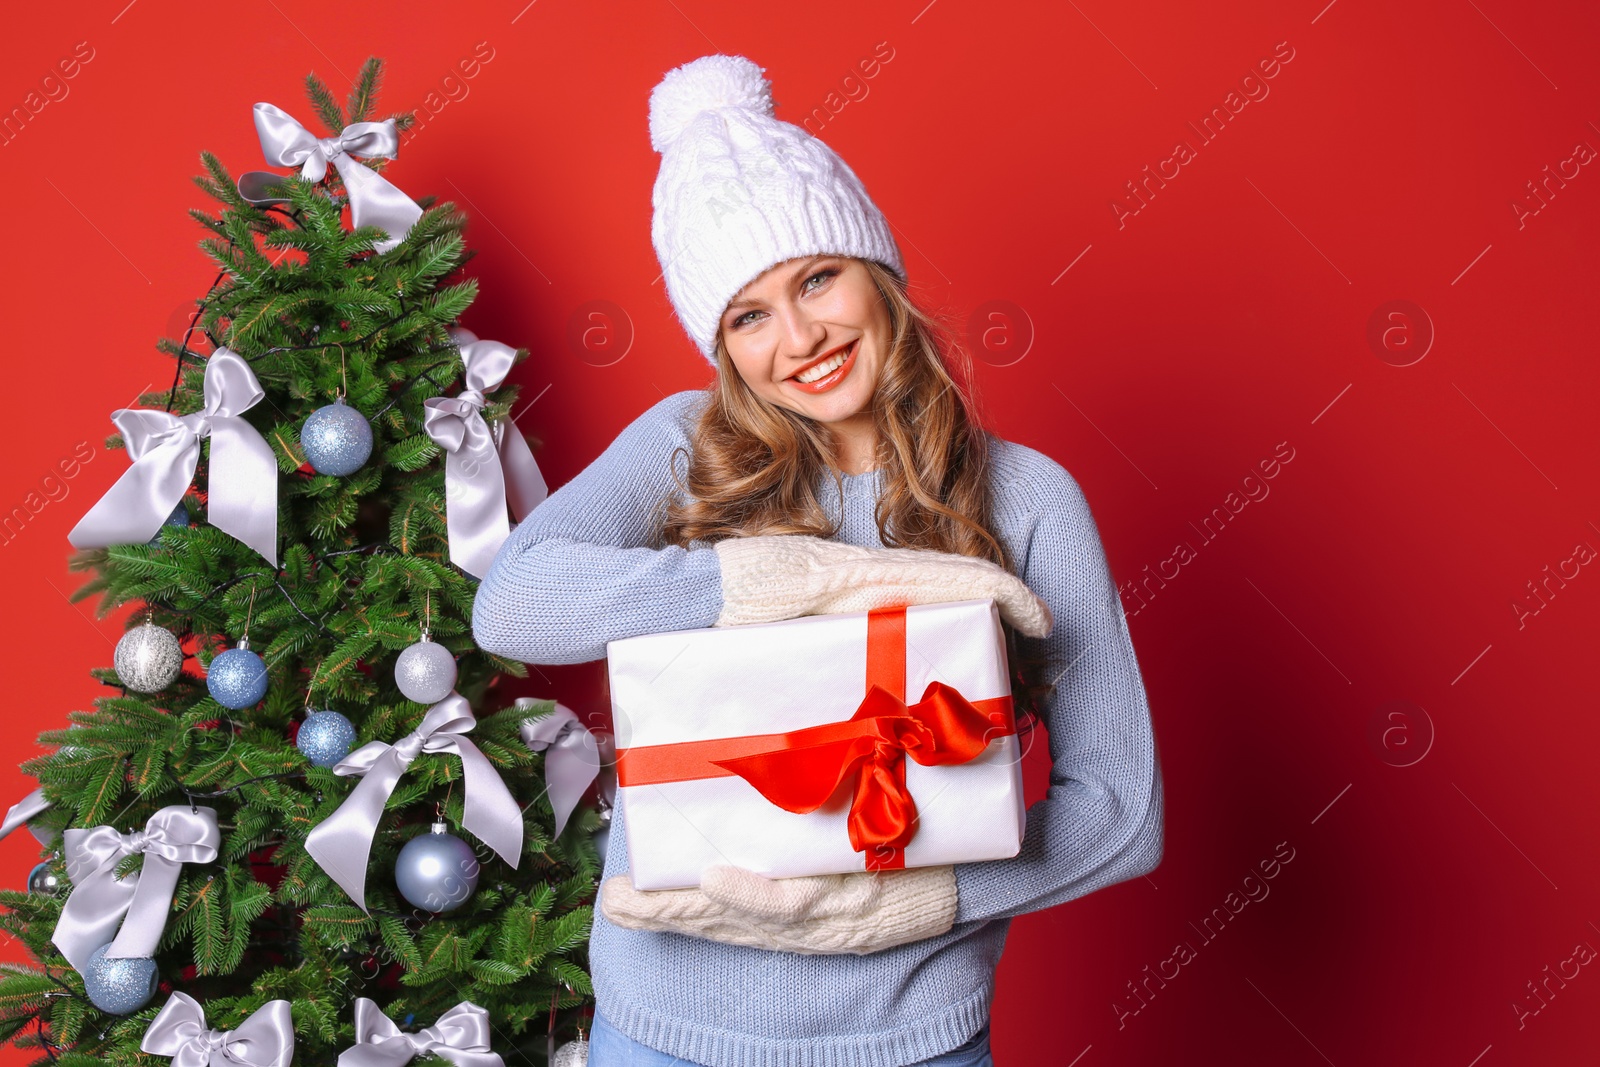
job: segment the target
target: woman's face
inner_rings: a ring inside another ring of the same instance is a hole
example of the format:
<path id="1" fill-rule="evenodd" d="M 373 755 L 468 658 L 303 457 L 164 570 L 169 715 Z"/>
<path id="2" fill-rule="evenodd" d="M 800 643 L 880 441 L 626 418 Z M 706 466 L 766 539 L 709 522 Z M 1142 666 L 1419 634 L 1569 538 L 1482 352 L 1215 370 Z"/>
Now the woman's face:
<path id="1" fill-rule="evenodd" d="M 841 423 L 868 412 L 879 370 L 891 338 L 891 322 L 887 306 L 862 260 L 844 256 L 823 255 L 791 259 L 773 266 L 746 285 L 723 312 L 720 328 L 724 345 L 743 380 L 760 397 L 822 423 Z"/>

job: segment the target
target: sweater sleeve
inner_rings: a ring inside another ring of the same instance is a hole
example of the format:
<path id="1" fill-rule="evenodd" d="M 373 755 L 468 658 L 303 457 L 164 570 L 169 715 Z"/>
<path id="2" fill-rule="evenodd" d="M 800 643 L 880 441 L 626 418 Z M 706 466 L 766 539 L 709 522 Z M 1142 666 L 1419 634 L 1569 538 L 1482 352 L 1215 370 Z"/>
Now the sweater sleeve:
<path id="1" fill-rule="evenodd" d="M 1159 864 L 1163 850 L 1163 788 L 1145 689 L 1127 625 L 1090 509 L 1080 487 L 1065 469 L 1040 453 L 1027 450 L 1033 469 L 1009 489 L 1022 497 L 1023 531 L 1032 527 L 1020 576 L 1050 606 L 1055 626 L 1045 639 L 1019 638 L 1022 653 L 1046 656 L 1044 680 L 1056 685 L 1040 706 L 1048 730 L 1052 767 L 1047 795 L 1029 808 L 1020 854 L 1008 859 L 956 864 L 958 906 L 955 923 L 1002 918 L 1051 907 L 1151 871 Z"/>
<path id="2" fill-rule="evenodd" d="M 640 415 L 589 466 L 545 500 L 511 532 L 479 586 L 471 615 L 475 642 L 486 651 L 533 664 L 567 664 L 603 659 L 608 641 L 641 634 L 712 626 L 723 606 L 719 557 L 712 547 L 651 547 L 662 503 L 678 489 L 672 475 L 675 447 L 688 445 L 686 425 L 702 392 L 690 390 L 668 396 Z"/>

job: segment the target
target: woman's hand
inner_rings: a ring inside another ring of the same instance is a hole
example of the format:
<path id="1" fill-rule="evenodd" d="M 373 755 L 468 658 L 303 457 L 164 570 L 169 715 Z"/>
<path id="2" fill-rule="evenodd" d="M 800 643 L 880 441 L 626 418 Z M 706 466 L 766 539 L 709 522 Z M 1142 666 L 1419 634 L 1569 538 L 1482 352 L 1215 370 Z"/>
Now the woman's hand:
<path id="1" fill-rule="evenodd" d="M 1027 637 L 1046 637 L 1054 623 L 1048 607 L 1018 578 L 992 562 L 978 558 L 928 550 L 857 546 L 806 535 L 764 535 L 724 539 L 713 546 L 720 556 L 724 605 L 716 627 L 775 621 L 806 615 L 856 612 L 884 606 L 933 603 L 986 598 L 995 600 L 1004 619 Z"/>
<path id="2" fill-rule="evenodd" d="M 628 874 L 613 875 L 601 884 L 599 910 L 614 924 L 632 929 L 671 931 L 739 945 L 809 954 L 864 954 L 944 933 L 952 927 L 958 899 L 952 865 L 775 879 L 732 865 L 715 865 L 703 872 L 700 888 L 636 891 Z"/>

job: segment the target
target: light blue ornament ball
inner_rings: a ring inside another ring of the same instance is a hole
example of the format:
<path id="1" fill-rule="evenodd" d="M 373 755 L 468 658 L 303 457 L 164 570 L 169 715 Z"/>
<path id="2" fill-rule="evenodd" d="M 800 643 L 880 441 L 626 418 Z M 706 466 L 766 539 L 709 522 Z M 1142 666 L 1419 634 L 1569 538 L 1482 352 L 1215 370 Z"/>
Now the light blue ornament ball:
<path id="1" fill-rule="evenodd" d="M 370 456 L 373 446 L 373 435 L 370 423 L 362 414 L 339 398 L 334 403 L 318 409 L 308 417 L 300 433 L 300 442 L 311 465 L 319 474 L 347 476 L 360 469 Z"/>
<path id="2" fill-rule="evenodd" d="M 83 974 L 86 995 L 95 1006 L 104 1012 L 121 1015 L 130 1014 L 144 1007 L 157 993 L 158 975 L 155 960 L 148 958 L 106 958 L 105 954 L 110 947 L 109 943 L 94 952 Z"/>
<path id="3" fill-rule="evenodd" d="M 471 847 L 459 838 L 444 831 L 439 822 L 431 832 L 415 838 L 402 847 L 396 859 L 395 878 L 400 893 L 412 905 L 423 910 L 437 913 L 448 912 L 462 905 L 471 897 L 477 886 L 480 866 Z"/>
<path id="4" fill-rule="evenodd" d="M 331 710 L 312 711 L 298 730 L 296 746 L 314 766 L 332 767 L 348 755 L 354 743 L 356 732 L 352 723 L 341 713 Z"/>
<path id="5" fill-rule="evenodd" d="M 224 707 L 235 710 L 254 706 L 265 696 L 268 686 L 268 678 L 265 665 L 261 658 L 253 652 L 242 646 L 221 653 L 213 659 L 207 673 L 207 686 L 211 697 Z"/>
<path id="6" fill-rule="evenodd" d="M 184 505 L 181 501 L 163 522 L 163 527 L 170 527 L 187 528 L 190 524 L 189 515 Z M 162 534 L 159 529 L 147 544 L 152 547 L 162 547 Z"/>

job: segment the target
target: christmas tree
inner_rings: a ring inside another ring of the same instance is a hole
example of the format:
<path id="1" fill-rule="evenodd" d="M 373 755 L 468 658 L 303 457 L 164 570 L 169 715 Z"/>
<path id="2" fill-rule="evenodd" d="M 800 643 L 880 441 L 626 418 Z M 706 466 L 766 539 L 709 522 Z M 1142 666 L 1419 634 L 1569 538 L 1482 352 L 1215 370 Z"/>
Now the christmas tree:
<path id="1" fill-rule="evenodd" d="M 451 204 L 407 197 L 381 176 L 410 115 L 372 122 L 382 64 L 365 64 L 344 108 L 315 76 L 306 77 L 311 106 L 331 136 L 312 135 L 271 104 L 255 108 L 263 146 L 300 173 L 233 176 L 208 152 L 196 182 L 221 208 L 190 213 L 209 233 L 200 245 L 219 271 L 184 337 L 157 345 L 177 363 L 171 387 L 142 396 L 107 445 L 128 450 L 129 470 L 75 529 L 73 568 L 89 574 L 76 597 L 97 597 L 100 615 L 134 604 L 114 667 L 94 672 L 113 692 L 39 739 L 56 749 L 22 764 L 43 790 L 30 827 L 51 842 L 26 891 L 0 890 L 0 925 L 29 948 L 37 964 L 0 967 L 0 1038 L 67 1067 L 145 1062 L 213 1029 L 282 1038 L 291 1025 L 294 1063 L 332 1064 L 355 1043 L 408 1033 L 420 1053 L 463 1016 L 462 1002 L 485 1009 L 489 1051 L 538 1063 L 580 1024 L 591 993 L 585 954 L 598 868 L 595 810 L 556 811 L 525 724 L 562 712 L 552 701 L 510 701 L 492 687 L 527 668 L 474 647 L 469 622 L 476 580 L 507 527 L 506 499 L 528 494 L 530 454 L 510 419 L 517 388 L 499 382 L 526 354 L 452 328 L 478 292 L 463 274 L 465 217 Z"/>

